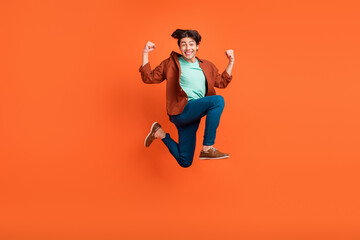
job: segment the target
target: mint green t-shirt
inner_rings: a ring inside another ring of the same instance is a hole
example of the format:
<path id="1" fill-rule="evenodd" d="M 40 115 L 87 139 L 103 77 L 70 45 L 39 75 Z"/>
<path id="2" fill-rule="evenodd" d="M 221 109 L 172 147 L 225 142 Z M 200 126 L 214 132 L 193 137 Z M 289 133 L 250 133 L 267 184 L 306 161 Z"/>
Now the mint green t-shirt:
<path id="1" fill-rule="evenodd" d="M 200 68 L 198 59 L 197 58 L 195 63 L 190 63 L 185 60 L 184 60 L 182 56 L 178 57 L 181 69 L 180 84 L 181 87 L 185 92 L 188 96 L 188 101 L 189 101 L 204 97 L 205 95 L 206 89 L 206 85 L 205 87 L 206 81 L 205 76 L 201 68 Z"/>

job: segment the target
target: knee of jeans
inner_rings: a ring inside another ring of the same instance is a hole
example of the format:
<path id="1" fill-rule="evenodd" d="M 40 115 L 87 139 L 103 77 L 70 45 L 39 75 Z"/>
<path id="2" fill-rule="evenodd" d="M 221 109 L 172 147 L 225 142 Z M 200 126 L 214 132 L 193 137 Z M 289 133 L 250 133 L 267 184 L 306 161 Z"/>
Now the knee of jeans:
<path id="1" fill-rule="evenodd" d="M 180 161 L 178 161 L 180 166 L 184 168 L 187 168 L 191 166 L 192 164 L 192 159 L 180 159 Z"/>
<path id="2" fill-rule="evenodd" d="M 217 99 L 217 102 L 216 102 L 219 106 L 224 107 L 225 106 L 225 102 L 223 97 L 220 95 L 216 95 Z"/>
<path id="3" fill-rule="evenodd" d="M 181 164 L 179 165 L 183 168 L 187 168 L 191 166 L 193 164 L 191 163 L 187 164 Z"/>

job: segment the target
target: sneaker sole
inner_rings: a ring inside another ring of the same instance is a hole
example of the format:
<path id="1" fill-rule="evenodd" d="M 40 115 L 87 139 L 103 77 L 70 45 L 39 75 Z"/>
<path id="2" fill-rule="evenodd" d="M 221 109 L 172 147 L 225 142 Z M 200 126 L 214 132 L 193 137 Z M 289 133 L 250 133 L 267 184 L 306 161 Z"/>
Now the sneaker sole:
<path id="1" fill-rule="evenodd" d="M 225 157 L 211 158 L 201 157 L 198 159 L 204 160 L 208 160 L 221 159 L 229 158 L 231 156 L 223 156 Z"/>
<path id="2" fill-rule="evenodd" d="M 154 122 L 151 127 L 150 130 L 150 131 L 146 138 L 145 137 L 144 145 L 146 148 L 146 142 L 151 133 L 154 126 L 157 122 Z"/>

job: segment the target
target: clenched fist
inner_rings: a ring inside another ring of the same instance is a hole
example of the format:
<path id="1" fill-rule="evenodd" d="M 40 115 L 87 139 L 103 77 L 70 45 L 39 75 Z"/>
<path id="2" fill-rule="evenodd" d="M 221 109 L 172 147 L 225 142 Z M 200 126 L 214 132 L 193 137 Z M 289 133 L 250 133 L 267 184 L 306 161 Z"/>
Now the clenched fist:
<path id="1" fill-rule="evenodd" d="M 154 50 L 155 50 L 156 46 L 155 44 L 149 41 L 146 43 L 146 44 L 143 52 L 146 53 L 148 53 Z"/>
<path id="2" fill-rule="evenodd" d="M 235 60 L 234 55 L 234 51 L 231 49 L 228 50 L 227 49 L 225 53 L 230 62 L 234 62 Z"/>

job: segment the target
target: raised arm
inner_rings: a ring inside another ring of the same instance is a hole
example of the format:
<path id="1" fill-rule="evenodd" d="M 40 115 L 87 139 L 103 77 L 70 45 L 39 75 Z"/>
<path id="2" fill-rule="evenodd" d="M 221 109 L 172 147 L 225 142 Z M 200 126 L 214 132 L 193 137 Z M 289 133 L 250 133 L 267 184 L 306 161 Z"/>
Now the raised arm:
<path id="1" fill-rule="evenodd" d="M 231 49 L 228 50 L 227 49 L 225 53 L 228 59 L 229 59 L 229 63 L 226 69 L 226 71 L 231 77 L 232 70 L 234 63 L 235 60 L 234 55 L 234 51 Z"/>
<path id="2" fill-rule="evenodd" d="M 218 71 L 216 67 L 215 66 L 216 72 L 216 77 L 215 84 L 214 86 L 218 88 L 225 88 L 230 82 L 232 78 L 232 76 L 231 75 L 235 59 L 234 56 L 234 52 L 231 48 L 230 50 L 226 50 L 225 54 L 229 60 L 228 66 L 227 66 L 225 70 L 222 74 L 218 73 Z"/>
<path id="3" fill-rule="evenodd" d="M 148 41 L 145 46 L 145 47 L 143 51 L 143 62 L 139 70 L 141 74 L 142 81 L 149 84 L 156 83 L 161 83 L 164 79 L 164 71 L 165 61 L 164 61 L 158 66 L 153 70 L 151 70 L 151 69 L 148 57 L 149 52 L 153 51 L 156 47 L 156 46 L 153 42 Z"/>
<path id="4" fill-rule="evenodd" d="M 153 51 L 154 49 L 155 51 L 156 46 L 155 44 L 149 41 L 148 41 L 145 46 L 144 50 L 143 51 L 143 62 L 142 66 L 146 65 L 149 62 L 148 57 L 149 52 Z"/>

